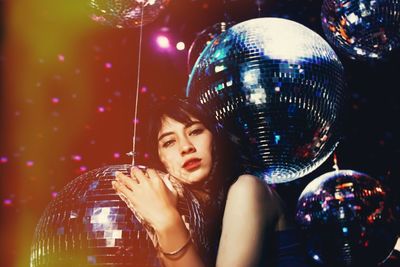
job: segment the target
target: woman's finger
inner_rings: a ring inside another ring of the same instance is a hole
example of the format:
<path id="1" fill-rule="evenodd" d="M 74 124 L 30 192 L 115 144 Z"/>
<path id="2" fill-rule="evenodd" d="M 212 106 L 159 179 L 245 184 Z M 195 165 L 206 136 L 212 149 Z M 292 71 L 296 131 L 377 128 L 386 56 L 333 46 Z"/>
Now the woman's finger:
<path id="1" fill-rule="evenodd" d="M 147 181 L 150 178 L 146 177 L 146 176 L 143 172 L 143 171 L 138 168 L 139 167 L 133 166 L 131 169 L 131 176 L 136 178 L 138 181 L 138 183 L 142 183 Z"/>
<path id="2" fill-rule="evenodd" d="M 116 181 L 112 181 L 112 185 L 113 187 L 116 191 L 118 195 L 121 199 L 134 214 L 138 219 L 139 220 L 143 221 L 143 218 L 138 215 L 136 211 L 136 209 L 134 205 L 134 202 L 130 201 L 130 200 L 123 192 L 123 188 L 124 186 L 120 184 Z M 130 191 L 126 192 L 128 193 L 128 194 L 133 192 Z M 132 193 L 131 196 L 132 198 Z"/>
<path id="3" fill-rule="evenodd" d="M 146 171 L 147 174 L 149 178 L 153 180 L 156 179 L 161 179 L 159 175 L 154 169 L 148 168 Z"/>
<path id="4" fill-rule="evenodd" d="M 132 191 L 125 185 L 117 181 L 112 181 L 112 185 L 115 190 L 116 190 L 117 194 L 123 194 L 125 198 L 130 199 L 132 199 L 134 196 L 133 191 Z"/>
<path id="5" fill-rule="evenodd" d="M 167 186 L 168 189 L 175 194 L 177 194 L 177 192 L 169 178 L 169 174 L 164 174 L 166 175 L 161 176 L 161 178 L 166 186 Z"/>
<path id="6" fill-rule="evenodd" d="M 133 189 L 137 183 L 136 179 L 134 178 L 129 177 L 118 171 L 116 171 L 115 174 L 116 180 L 120 183 L 124 185 L 131 190 L 133 190 Z"/>

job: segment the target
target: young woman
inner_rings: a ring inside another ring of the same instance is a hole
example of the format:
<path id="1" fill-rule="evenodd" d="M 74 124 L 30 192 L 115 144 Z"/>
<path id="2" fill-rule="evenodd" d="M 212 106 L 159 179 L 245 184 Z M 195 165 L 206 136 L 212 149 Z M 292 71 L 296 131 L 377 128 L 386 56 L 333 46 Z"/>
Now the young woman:
<path id="1" fill-rule="evenodd" d="M 158 168 L 167 172 L 168 176 L 162 176 L 152 168 L 143 171 L 136 167 L 132 168 L 131 177 L 116 172 L 115 189 L 132 207 L 136 213 L 154 229 L 161 261 L 166 266 L 202 267 L 207 266 L 262 266 L 273 261 L 281 251 L 275 234 L 286 230 L 288 226 L 281 201 L 277 194 L 257 177 L 247 174 L 239 174 L 242 170 L 234 156 L 232 145 L 226 145 L 228 141 L 220 132 L 211 118 L 197 106 L 182 100 L 171 100 L 158 106 L 151 115 L 149 138 L 159 162 Z M 212 235 L 209 239 L 217 248 L 205 255 L 202 247 L 194 243 L 192 237 L 180 215 L 176 206 L 178 193 L 170 183 L 178 182 L 196 195 L 205 210 L 208 232 Z M 281 266 L 286 262 L 292 266 L 304 266 L 299 262 L 294 262 L 291 239 L 285 249 L 291 256 L 274 262 Z"/>

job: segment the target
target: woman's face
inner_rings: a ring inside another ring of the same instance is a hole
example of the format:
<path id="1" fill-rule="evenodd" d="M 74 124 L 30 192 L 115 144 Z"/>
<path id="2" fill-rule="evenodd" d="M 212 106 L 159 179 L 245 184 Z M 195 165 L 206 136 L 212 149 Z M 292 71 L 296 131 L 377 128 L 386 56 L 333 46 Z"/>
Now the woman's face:
<path id="1" fill-rule="evenodd" d="M 205 181 L 211 171 L 212 165 L 212 149 L 213 137 L 211 132 L 198 120 L 190 115 L 191 124 L 183 124 L 169 117 L 164 116 L 161 121 L 161 128 L 158 134 L 158 153 L 161 161 L 170 175 L 187 184 L 193 184 Z"/>

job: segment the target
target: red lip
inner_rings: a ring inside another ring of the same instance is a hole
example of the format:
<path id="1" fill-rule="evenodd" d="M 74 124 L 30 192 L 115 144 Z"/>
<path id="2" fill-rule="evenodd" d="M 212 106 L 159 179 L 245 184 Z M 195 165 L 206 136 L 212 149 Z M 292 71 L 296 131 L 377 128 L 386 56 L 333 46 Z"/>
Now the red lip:
<path id="1" fill-rule="evenodd" d="M 195 169 L 199 167 L 201 163 L 201 159 L 197 158 L 194 158 L 190 159 L 184 162 L 185 163 L 181 166 L 185 169 L 189 171 Z"/>

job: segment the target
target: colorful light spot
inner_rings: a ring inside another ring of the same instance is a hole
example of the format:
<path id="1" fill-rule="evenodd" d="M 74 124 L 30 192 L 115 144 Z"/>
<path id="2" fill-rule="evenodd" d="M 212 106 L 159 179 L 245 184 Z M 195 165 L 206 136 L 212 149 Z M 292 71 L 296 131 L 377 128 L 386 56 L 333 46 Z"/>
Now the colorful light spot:
<path id="1" fill-rule="evenodd" d="M 166 36 L 160 35 L 156 38 L 157 45 L 161 48 L 166 49 L 170 47 L 170 43 L 169 39 Z"/>
<path id="2" fill-rule="evenodd" d="M 28 167 L 32 167 L 34 165 L 34 161 L 30 160 L 28 161 L 26 161 L 26 166 Z"/>
<path id="3" fill-rule="evenodd" d="M 72 155 L 72 159 L 75 161 L 81 161 L 82 160 L 82 156 L 78 155 Z"/>
<path id="4" fill-rule="evenodd" d="M 185 49 L 185 43 L 181 41 L 182 42 L 178 42 L 176 45 L 177 50 L 181 51 Z"/>
<path id="5" fill-rule="evenodd" d="M 60 54 L 57 56 L 59 61 L 62 62 L 66 61 L 65 60 L 65 59 L 64 55 Z"/>
<path id="6" fill-rule="evenodd" d="M 87 171 L 87 167 L 85 166 L 80 166 L 79 169 L 80 172 L 84 172 Z"/>
<path id="7" fill-rule="evenodd" d="M 11 206 L 13 203 L 12 199 L 7 199 L 9 198 L 3 200 L 3 205 L 6 206 Z"/>
<path id="8" fill-rule="evenodd" d="M 148 90 L 146 86 L 142 86 L 140 92 L 142 93 L 146 93 Z"/>
<path id="9" fill-rule="evenodd" d="M 2 163 L 3 164 L 8 162 L 8 158 L 5 156 L 1 156 L 0 159 L 0 163 Z"/>

